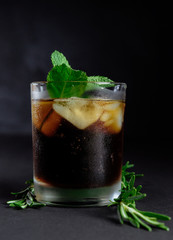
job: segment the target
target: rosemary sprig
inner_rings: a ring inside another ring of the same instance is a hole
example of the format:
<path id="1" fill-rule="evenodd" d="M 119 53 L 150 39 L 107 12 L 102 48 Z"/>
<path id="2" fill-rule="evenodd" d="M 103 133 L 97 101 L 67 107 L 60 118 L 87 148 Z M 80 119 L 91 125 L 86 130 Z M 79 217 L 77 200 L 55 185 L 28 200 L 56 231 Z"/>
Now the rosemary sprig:
<path id="1" fill-rule="evenodd" d="M 158 213 L 151 212 L 141 211 L 136 208 L 136 201 L 142 199 L 146 197 L 146 193 L 141 193 L 142 186 L 140 185 L 139 184 L 136 188 L 135 185 L 135 178 L 139 176 L 143 176 L 143 174 L 135 174 L 135 172 L 128 172 L 128 169 L 133 167 L 135 165 L 127 163 L 123 166 L 122 173 L 122 182 L 121 193 L 119 197 L 113 201 L 112 200 L 108 206 L 118 205 L 117 206 L 117 212 L 121 225 L 125 221 L 130 223 L 135 227 L 140 228 L 141 226 L 145 228 L 149 231 L 153 231 L 151 226 L 163 229 L 169 232 L 169 228 L 163 223 L 158 221 L 159 220 L 168 220 L 172 219 L 168 216 Z"/>
<path id="2" fill-rule="evenodd" d="M 30 185 L 25 189 L 19 192 L 14 193 L 12 192 L 11 194 L 16 196 L 19 199 L 8 201 L 7 203 L 10 207 L 14 207 L 24 209 L 28 207 L 37 207 L 46 206 L 46 204 L 42 203 L 37 201 L 35 197 L 34 190 L 33 180 L 29 180 L 24 183 Z"/>
<path id="3" fill-rule="evenodd" d="M 135 186 L 135 181 L 136 177 L 144 176 L 141 174 L 137 174 L 134 172 L 130 172 L 127 170 L 135 166 L 132 164 L 128 163 L 130 162 L 126 162 L 122 169 L 122 176 L 121 193 L 119 197 L 110 202 L 109 206 L 117 206 L 117 212 L 119 219 L 121 223 L 127 222 L 131 223 L 135 227 L 140 228 L 141 226 L 145 228 L 149 231 L 152 231 L 152 226 L 169 231 L 169 228 L 163 223 L 157 220 L 168 220 L 172 219 L 169 216 L 158 213 L 143 211 L 136 209 L 136 201 L 142 199 L 146 197 L 146 193 L 141 193 L 142 185 Z M 24 209 L 28 207 L 39 207 L 46 206 L 46 204 L 37 201 L 35 196 L 34 189 L 33 180 L 25 181 L 25 184 L 30 184 L 27 188 L 19 192 L 10 194 L 15 195 L 18 199 L 9 201 L 7 203 L 11 207 L 19 208 L 20 209 Z"/>

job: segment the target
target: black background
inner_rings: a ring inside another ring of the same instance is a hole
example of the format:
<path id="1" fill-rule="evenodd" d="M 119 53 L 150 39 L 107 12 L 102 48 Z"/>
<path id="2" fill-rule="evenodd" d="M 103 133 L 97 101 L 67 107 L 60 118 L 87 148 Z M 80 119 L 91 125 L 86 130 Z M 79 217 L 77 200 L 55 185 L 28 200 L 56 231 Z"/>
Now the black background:
<path id="1" fill-rule="evenodd" d="M 127 95 L 125 119 L 125 150 L 124 159 L 135 163 L 135 169 L 146 174 L 145 180 L 141 180 L 144 185 L 144 190 L 148 191 L 151 196 L 148 201 L 144 200 L 144 206 L 149 207 L 153 210 L 160 211 L 171 214 L 171 205 L 173 193 L 170 193 L 172 178 L 172 107 L 172 47 L 172 11 L 170 6 L 165 4 L 151 4 L 147 6 L 141 3 L 129 4 L 117 4 L 110 1 L 100 2 L 86 1 L 76 2 L 42 1 L 24 1 L 12 3 L 7 1 L 0 4 L 0 144 L 0 189 L 1 205 L 3 213 L 2 218 L 2 224 L 5 218 L 5 226 L 2 232 L 3 239 L 8 239 L 10 232 L 6 235 L 9 224 L 15 233 L 16 239 L 20 239 L 20 227 L 12 224 L 11 217 L 19 222 L 19 214 L 2 204 L 10 198 L 9 193 L 18 190 L 25 180 L 32 177 L 31 117 L 30 108 L 30 83 L 34 81 L 46 80 L 47 73 L 51 67 L 50 55 L 56 49 L 64 53 L 73 68 L 86 71 L 88 75 L 101 75 L 109 77 L 113 80 L 127 83 Z M 122 234 L 124 229 L 110 221 L 106 221 L 106 209 L 101 210 L 81 210 L 77 213 L 73 210 L 55 210 L 60 214 L 58 219 L 62 222 L 61 226 L 62 239 L 74 239 L 76 235 L 81 239 L 93 238 L 97 236 L 97 231 L 100 239 L 114 239 L 114 228 Z M 35 219 L 35 212 L 28 212 L 29 219 L 27 223 L 31 228 L 33 219 L 44 224 L 51 226 L 52 222 L 44 222 L 44 213 L 55 221 L 51 213 L 52 209 L 39 212 L 39 219 Z M 128 239 L 128 234 L 138 231 L 136 236 L 140 236 L 140 231 L 132 229 L 127 226 L 119 239 Z M 28 239 L 24 223 L 26 219 L 26 214 L 19 212 L 22 220 L 21 230 L 24 234 L 25 239 Z M 68 228 L 74 219 L 71 235 L 66 234 L 62 229 Z M 148 236 L 153 240 L 171 235 L 157 234 Z M 41 238 L 48 239 L 41 231 L 31 239 Z M 105 234 L 99 235 L 99 230 L 101 225 L 105 226 Z M 79 219 L 83 219 L 82 232 L 78 229 Z M 54 224 L 53 227 L 53 236 L 57 237 Z M 69 219 L 63 218 L 64 214 L 69 214 Z M 88 227 L 96 234 L 89 234 Z M 94 222 L 92 226 L 88 225 L 90 220 Z M 154 205 L 157 200 L 160 205 Z M 164 201 L 160 196 L 165 195 Z M 73 219 L 74 215 L 78 217 Z"/>
<path id="2" fill-rule="evenodd" d="M 171 98 L 172 66 L 172 16 L 171 9 L 167 6 L 160 5 L 147 7 L 141 4 L 125 5 L 112 4 L 109 0 L 107 3 L 83 2 L 65 2 L 67 3 L 49 1 L 49 4 L 39 2 L 25 1 L 25 3 L 5 4 L 1 4 L 0 13 L 0 71 L 1 75 L 0 80 L 0 96 L 1 100 L 0 109 L 1 114 L 0 119 L 0 133 L 7 134 L 31 134 L 30 103 L 30 93 L 29 84 L 33 81 L 46 80 L 47 73 L 51 67 L 50 54 L 56 49 L 64 53 L 73 68 L 85 70 L 88 75 L 101 75 L 106 76 L 116 81 L 126 82 L 128 87 L 127 91 L 126 124 L 126 129 L 125 133 L 128 138 L 141 139 L 163 140 L 172 138 L 171 130 L 172 130 Z"/>

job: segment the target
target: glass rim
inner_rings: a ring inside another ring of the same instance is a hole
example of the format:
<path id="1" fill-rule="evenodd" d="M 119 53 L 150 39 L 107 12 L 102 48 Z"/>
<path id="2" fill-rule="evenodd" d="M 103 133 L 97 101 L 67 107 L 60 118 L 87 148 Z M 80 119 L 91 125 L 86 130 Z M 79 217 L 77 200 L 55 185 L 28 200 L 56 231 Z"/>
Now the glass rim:
<path id="1" fill-rule="evenodd" d="M 127 88 L 127 84 L 123 82 L 112 82 L 98 81 L 99 82 L 91 81 L 57 81 L 59 82 L 74 83 L 92 83 L 98 85 L 96 84 L 104 85 L 102 86 L 107 85 L 108 85 L 108 84 L 116 86 L 117 85 L 121 85 L 125 87 L 126 88 Z M 50 82 L 46 81 L 36 81 L 32 82 L 29 84 L 34 85 L 45 84 L 53 82 L 54 81 L 48 81 Z"/>

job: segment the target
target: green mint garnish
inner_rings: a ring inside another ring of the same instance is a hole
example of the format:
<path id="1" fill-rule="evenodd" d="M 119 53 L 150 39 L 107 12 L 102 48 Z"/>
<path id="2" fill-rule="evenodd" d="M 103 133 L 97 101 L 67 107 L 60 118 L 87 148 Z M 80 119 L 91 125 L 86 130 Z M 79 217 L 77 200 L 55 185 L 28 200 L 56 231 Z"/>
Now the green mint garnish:
<path id="1" fill-rule="evenodd" d="M 87 82 L 87 77 L 85 72 L 78 70 L 74 70 L 63 63 L 62 65 L 53 67 L 48 74 L 47 79 L 47 89 L 51 98 L 68 98 L 72 96 L 79 97 L 82 95 L 85 89 Z M 80 85 L 79 83 L 80 80 Z"/>
<path id="2" fill-rule="evenodd" d="M 85 90 L 91 90 L 95 88 L 96 86 L 105 87 L 112 87 L 111 83 L 115 83 L 113 81 L 106 77 L 98 76 L 92 76 L 88 77 L 84 71 L 76 70 L 72 69 L 64 55 L 56 50 L 51 54 L 51 59 L 53 67 L 49 72 L 47 76 L 47 83 L 48 81 L 47 88 L 48 92 L 51 98 L 64 98 L 77 97 L 81 97 Z M 103 86 L 104 85 L 94 84 L 94 83 L 103 82 L 109 82 Z M 92 83 L 89 82 L 91 81 Z"/>
<path id="3" fill-rule="evenodd" d="M 114 81 L 113 81 L 110 79 L 106 77 L 102 76 L 89 76 L 88 78 L 87 76 L 88 83 L 86 88 L 87 92 L 88 90 L 92 90 L 98 87 L 105 88 L 114 86 Z"/>
<path id="4" fill-rule="evenodd" d="M 61 53 L 59 51 L 55 50 L 51 55 L 51 58 L 52 64 L 55 68 L 55 66 L 59 66 L 63 64 L 64 64 L 68 67 L 71 68 L 71 67 L 68 62 L 68 61 L 65 56 Z"/>
<path id="5" fill-rule="evenodd" d="M 98 83 L 99 82 L 114 83 L 115 82 L 107 77 L 101 76 L 89 76 L 88 79 L 88 81 L 94 82 Z"/>
<path id="6" fill-rule="evenodd" d="M 163 214 L 145 211 L 138 210 L 136 207 L 136 201 L 142 199 L 146 197 L 146 193 L 141 193 L 142 185 L 135 186 L 135 181 L 136 177 L 143 176 L 143 174 L 137 174 L 134 172 L 130 172 L 127 170 L 135 165 L 127 163 L 122 167 L 122 176 L 121 193 L 119 197 L 110 202 L 109 206 L 117 206 L 117 213 L 121 224 L 128 222 L 134 226 L 134 227 L 138 228 L 142 227 L 147 229 L 148 231 L 152 231 L 152 226 L 168 231 L 170 229 L 164 224 L 158 220 L 166 221 L 172 219 L 168 216 Z M 40 207 L 48 205 L 57 206 L 57 204 L 46 202 L 47 203 L 38 202 L 35 197 L 33 181 L 31 180 L 25 183 L 30 185 L 24 190 L 17 193 L 11 193 L 19 199 L 8 201 L 7 203 L 11 207 L 19 208 L 24 209 L 28 207 L 32 208 L 36 207 Z"/>

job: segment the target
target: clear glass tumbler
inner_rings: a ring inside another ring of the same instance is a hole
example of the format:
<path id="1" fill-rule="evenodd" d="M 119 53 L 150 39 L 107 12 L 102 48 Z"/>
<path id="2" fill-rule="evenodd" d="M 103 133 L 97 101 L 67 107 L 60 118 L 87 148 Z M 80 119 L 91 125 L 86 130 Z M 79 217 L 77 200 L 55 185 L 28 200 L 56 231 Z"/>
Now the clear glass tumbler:
<path id="1" fill-rule="evenodd" d="M 34 185 L 36 197 L 38 201 L 55 203 L 59 205 L 68 206 L 102 206 L 106 205 L 120 194 L 121 184 L 121 175 L 123 152 L 123 136 L 124 116 L 126 87 L 126 83 L 108 83 L 104 82 L 94 83 L 90 82 L 85 85 L 85 89 L 79 98 L 75 96 L 75 91 L 71 91 L 71 96 L 67 98 L 51 98 L 49 94 L 47 82 L 32 82 L 31 87 L 32 124 L 34 175 Z M 74 82 L 73 89 L 81 87 L 81 82 Z"/>

